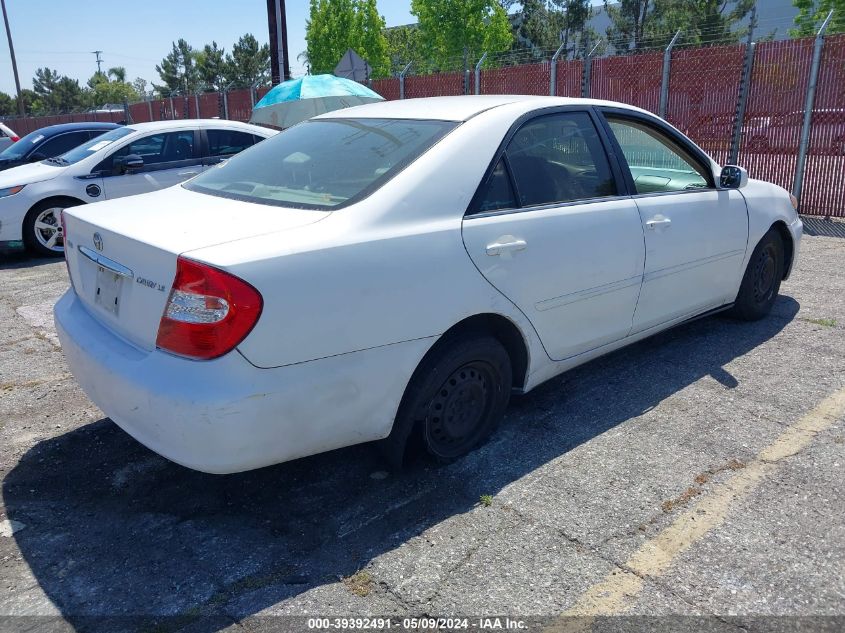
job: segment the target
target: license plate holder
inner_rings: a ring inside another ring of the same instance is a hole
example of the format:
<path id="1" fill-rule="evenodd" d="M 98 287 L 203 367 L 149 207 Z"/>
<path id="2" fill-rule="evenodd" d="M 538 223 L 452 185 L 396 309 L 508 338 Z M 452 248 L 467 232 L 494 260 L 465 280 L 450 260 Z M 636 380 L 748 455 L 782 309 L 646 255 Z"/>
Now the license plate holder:
<path id="1" fill-rule="evenodd" d="M 100 306 L 106 311 L 116 316 L 119 314 L 119 302 L 122 283 L 122 276 L 115 273 L 101 266 L 97 266 L 95 303 Z"/>

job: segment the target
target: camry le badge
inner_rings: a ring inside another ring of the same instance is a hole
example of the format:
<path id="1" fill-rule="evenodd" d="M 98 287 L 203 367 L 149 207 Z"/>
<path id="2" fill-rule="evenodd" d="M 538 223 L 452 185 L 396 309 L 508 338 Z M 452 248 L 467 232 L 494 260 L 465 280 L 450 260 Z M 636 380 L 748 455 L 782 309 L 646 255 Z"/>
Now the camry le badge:
<path id="1" fill-rule="evenodd" d="M 95 247 L 98 251 L 103 251 L 103 240 L 101 235 L 96 231 L 93 235 L 93 243 Z"/>

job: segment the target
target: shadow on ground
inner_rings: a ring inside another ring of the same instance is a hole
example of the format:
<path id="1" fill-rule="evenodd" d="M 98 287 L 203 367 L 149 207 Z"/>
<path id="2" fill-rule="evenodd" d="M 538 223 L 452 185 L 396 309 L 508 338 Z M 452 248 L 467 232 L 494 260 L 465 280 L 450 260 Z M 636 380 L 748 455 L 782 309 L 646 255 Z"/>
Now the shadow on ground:
<path id="1" fill-rule="evenodd" d="M 792 298 L 780 297 L 776 315 L 756 323 L 740 323 L 719 316 L 690 323 L 583 366 L 549 382 L 512 404 L 502 429 L 489 444 L 455 464 L 436 468 L 417 461 L 404 471 L 381 480 L 369 476 L 384 468 L 371 446 L 357 446 L 243 474 L 224 476 L 203 475 L 173 464 L 147 450 L 106 419 L 39 443 L 6 476 L 2 491 L 8 518 L 27 525 L 13 537 L 42 588 L 76 629 L 96 628 L 89 616 L 122 615 L 185 616 L 164 626 L 166 631 L 193 622 L 192 630 L 215 630 L 221 621 L 198 618 L 234 611 L 243 618 L 314 587 L 355 573 L 372 560 L 442 521 L 473 508 L 481 494 L 491 494 L 590 439 L 637 416 L 707 374 L 729 388 L 738 384 L 723 366 L 775 336 L 795 315 L 799 306 Z M 113 621 L 109 630 L 124 628 Z"/>
<path id="2" fill-rule="evenodd" d="M 16 251 L 0 251 L 0 270 L 7 269 L 15 269 L 32 268 L 61 261 L 61 257 L 38 257 L 30 256 L 25 250 Z"/>

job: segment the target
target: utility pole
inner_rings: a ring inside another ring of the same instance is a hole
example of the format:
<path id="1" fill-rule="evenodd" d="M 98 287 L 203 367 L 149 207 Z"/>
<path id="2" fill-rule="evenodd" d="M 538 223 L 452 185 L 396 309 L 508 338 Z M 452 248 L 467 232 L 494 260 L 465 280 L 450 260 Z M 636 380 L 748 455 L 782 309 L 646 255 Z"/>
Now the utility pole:
<path id="1" fill-rule="evenodd" d="M 17 97 L 19 113 L 21 116 L 25 116 L 25 111 L 23 97 L 21 91 L 19 77 L 14 49 L 5 2 L 5 0 L 0 0 L 0 5 L 2 5 L 2 10 L 8 41 L 13 72 L 17 93 Z"/>
<path id="2" fill-rule="evenodd" d="M 95 51 L 92 51 L 92 54 L 95 54 L 96 58 L 97 68 L 98 68 L 97 73 L 101 75 L 101 65 L 103 60 L 102 60 L 100 56 L 103 51 L 99 50 Z"/>
<path id="3" fill-rule="evenodd" d="M 274 85 L 290 79 L 290 71 L 287 34 L 285 0 L 267 0 L 268 23 L 271 60 L 271 71 L 272 81 Z"/>

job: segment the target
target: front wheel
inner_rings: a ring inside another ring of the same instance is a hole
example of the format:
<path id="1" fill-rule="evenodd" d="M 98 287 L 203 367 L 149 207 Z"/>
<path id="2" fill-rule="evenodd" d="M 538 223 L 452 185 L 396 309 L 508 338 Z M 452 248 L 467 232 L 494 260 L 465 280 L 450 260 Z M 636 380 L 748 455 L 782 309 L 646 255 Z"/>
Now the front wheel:
<path id="1" fill-rule="evenodd" d="M 416 371 L 407 389 L 394 425 L 397 429 L 418 430 L 427 453 L 438 462 L 450 462 L 469 452 L 489 438 L 502 419 L 509 400 L 512 383 L 512 373 L 509 355 L 499 341 L 492 336 L 480 334 L 460 339 L 444 340 L 433 350 Z"/>
<path id="2" fill-rule="evenodd" d="M 769 314 L 778 294 L 784 270 L 784 251 L 782 237 L 776 229 L 772 228 L 763 237 L 753 252 L 742 280 L 740 288 L 732 311 L 733 315 L 743 320 L 751 321 L 760 319 Z"/>
<path id="3" fill-rule="evenodd" d="M 32 254 L 50 257 L 61 257 L 64 252 L 64 238 L 61 223 L 61 213 L 64 209 L 80 204 L 71 200 L 46 200 L 34 206 L 27 214 L 23 223 L 23 236 L 26 247 Z"/>

